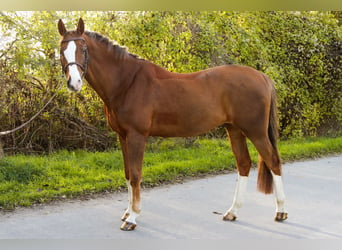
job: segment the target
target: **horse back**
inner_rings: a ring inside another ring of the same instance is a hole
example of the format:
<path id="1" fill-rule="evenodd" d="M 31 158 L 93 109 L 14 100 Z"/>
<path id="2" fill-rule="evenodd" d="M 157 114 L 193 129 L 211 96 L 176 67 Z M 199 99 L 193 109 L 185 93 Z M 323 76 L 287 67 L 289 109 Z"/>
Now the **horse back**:
<path id="1" fill-rule="evenodd" d="M 161 79 L 154 79 L 153 93 L 151 95 L 153 105 L 152 109 L 151 130 L 151 135 L 172 136 L 176 135 L 185 136 L 191 136 L 207 132 L 213 128 L 226 123 L 242 123 L 250 118 L 267 120 L 265 106 L 270 101 L 269 84 L 262 73 L 249 67 L 233 65 L 229 66 L 221 66 L 190 74 L 170 74 L 169 78 L 165 77 Z"/>

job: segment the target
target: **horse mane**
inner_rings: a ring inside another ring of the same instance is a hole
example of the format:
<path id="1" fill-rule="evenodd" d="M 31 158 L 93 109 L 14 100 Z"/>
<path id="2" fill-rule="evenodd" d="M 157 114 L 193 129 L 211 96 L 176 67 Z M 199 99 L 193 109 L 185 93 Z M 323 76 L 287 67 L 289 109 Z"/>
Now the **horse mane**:
<path id="1" fill-rule="evenodd" d="M 85 35 L 92 39 L 97 41 L 107 46 L 108 51 L 109 51 L 114 54 L 116 59 L 118 60 L 122 60 L 128 57 L 132 57 L 137 59 L 141 59 L 139 56 L 128 52 L 127 48 L 119 45 L 114 41 L 109 40 L 108 38 L 96 32 L 93 32 L 85 31 Z"/>

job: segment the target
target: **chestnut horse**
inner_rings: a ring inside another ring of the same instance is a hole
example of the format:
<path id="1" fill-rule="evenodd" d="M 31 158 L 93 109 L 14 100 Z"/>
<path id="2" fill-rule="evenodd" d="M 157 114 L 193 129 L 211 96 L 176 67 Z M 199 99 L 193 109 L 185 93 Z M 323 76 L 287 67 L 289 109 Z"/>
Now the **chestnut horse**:
<path id="1" fill-rule="evenodd" d="M 218 126 L 223 125 L 229 134 L 232 150 L 235 156 L 238 172 L 238 180 L 232 205 L 223 216 L 223 220 L 233 221 L 237 218 L 238 210 L 242 205 L 251 164 L 251 160 L 246 143 L 246 136 L 250 139 L 259 153 L 258 174 L 258 190 L 267 194 L 273 192 L 273 183 L 276 199 L 276 221 L 284 221 L 287 217 L 284 207 L 285 197 L 283 189 L 280 160 L 277 149 L 277 118 L 276 95 L 273 82 L 264 74 L 250 67 L 232 65 L 215 67 L 198 72 L 185 74 L 173 73 L 146 60 L 140 59 L 136 56 L 127 52 L 125 48 L 114 44 L 106 38 L 96 32 L 84 32 L 84 21 L 80 19 L 75 31 L 67 31 L 62 20 L 58 21 L 58 29 L 61 36 L 60 50 L 62 67 L 66 75 L 68 88 L 73 91 L 80 91 L 82 87 L 83 76 L 104 102 L 106 117 L 111 128 L 118 134 L 124 161 L 125 176 L 128 188 L 128 207 L 122 217 L 123 222 L 121 230 L 133 230 L 136 226 L 136 218 L 140 213 L 140 185 L 142 177 L 142 169 L 143 159 L 146 142 L 149 136 L 174 137 L 182 137 L 195 136 L 206 132 Z"/>

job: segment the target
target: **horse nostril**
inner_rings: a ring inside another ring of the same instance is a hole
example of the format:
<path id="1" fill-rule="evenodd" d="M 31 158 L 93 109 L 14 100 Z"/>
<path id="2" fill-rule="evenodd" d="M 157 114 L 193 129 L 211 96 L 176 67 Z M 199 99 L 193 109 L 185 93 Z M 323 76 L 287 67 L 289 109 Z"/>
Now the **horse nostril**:
<path id="1" fill-rule="evenodd" d="M 71 78 L 69 77 L 67 81 L 67 86 L 69 90 L 74 91 L 75 91 L 74 85 L 73 87 L 71 84 Z"/>

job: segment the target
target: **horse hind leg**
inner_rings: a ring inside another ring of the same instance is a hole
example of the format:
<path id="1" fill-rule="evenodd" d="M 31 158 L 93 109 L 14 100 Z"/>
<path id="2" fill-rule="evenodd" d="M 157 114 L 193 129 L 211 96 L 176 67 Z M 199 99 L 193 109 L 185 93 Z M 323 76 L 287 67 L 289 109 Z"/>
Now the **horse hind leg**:
<path id="1" fill-rule="evenodd" d="M 286 220 L 288 216 L 288 214 L 289 213 L 285 212 L 285 195 L 283 186 L 282 177 L 278 175 L 275 175 L 272 171 L 273 182 L 274 180 L 276 203 L 276 212 L 275 221 L 279 221 L 280 222 Z"/>
<path id="2" fill-rule="evenodd" d="M 246 142 L 246 138 L 240 130 L 232 125 L 227 125 L 226 129 L 230 138 L 231 147 L 235 157 L 238 170 L 238 179 L 235 191 L 233 202 L 230 208 L 226 212 L 223 217 L 223 220 L 232 221 L 236 220 L 238 214 L 238 210 L 242 207 L 247 187 L 248 177 L 251 165 L 251 161 Z"/>
<path id="3" fill-rule="evenodd" d="M 282 221 L 286 220 L 288 215 L 285 211 L 285 196 L 281 172 L 281 167 L 280 160 L 277 149 L 272 145 L 267 136 L 262 139 L 255 140 L 251 139 L 257 149 L 259 153 L 258 174 L 258 190 L 266 194 L 272 193 L 274 190 L 276 201 L 276 212 L 275 221 Z"/>

